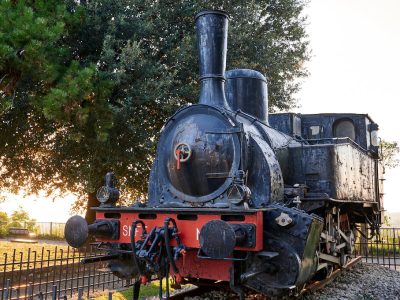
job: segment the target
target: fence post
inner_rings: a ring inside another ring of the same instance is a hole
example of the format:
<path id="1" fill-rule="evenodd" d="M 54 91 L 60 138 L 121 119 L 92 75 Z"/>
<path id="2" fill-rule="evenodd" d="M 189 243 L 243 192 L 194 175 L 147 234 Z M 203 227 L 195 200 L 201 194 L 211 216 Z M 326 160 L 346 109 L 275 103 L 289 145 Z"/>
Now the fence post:
<path id="1" fill-rule="evenodd" d="M 79 288 L 78 291 L 78 300 L 82 300 L 83 293 L 83 289 L 81 288 Z"/>
<path id="2" fill-rule="evenodd" d="M 361 256 L 368 257 L 368 240 L 362 235 L 360 237 L 360 252 Z M 361 233 L 368 237 L 368 228 L 366 224 L 362 224 L 361 227 Z"/>
<path id="3" fill-rule="evenodd" d="M 11 283 L 11 280 L 9 279 L 7 279 L 6 284 L 6 286 L 4 294 L 4 300 L 8 300 L 10 292 L 9 294 L 9 291 Z"/>
<path id="4" fill-rule="evenodd" d="M 108 298 L 108 300 L 112 300 L 113 296 L 112 297 L 112 293 L 113 292 L 109 291 Z"/>
<path id="5" fill-rule="evenodd" d="M 28 293 L 27 291 L 28 296 L 28 300 L 33 300 L 33 289 L 32 284 L 33 283 L 29 282 L 28 287 Z"/>
<path id="6" fill-rule="evenodd" d="M 57 285 L 53 285 L 52 290 L 52 300 L 57 300 Z"/>
<path id="7" fill-rule="evenodd" d="M 52 224 L 54 223 L 50 222 L 50 236 L 52 236 L 52 226 L 53 228 Z"/>

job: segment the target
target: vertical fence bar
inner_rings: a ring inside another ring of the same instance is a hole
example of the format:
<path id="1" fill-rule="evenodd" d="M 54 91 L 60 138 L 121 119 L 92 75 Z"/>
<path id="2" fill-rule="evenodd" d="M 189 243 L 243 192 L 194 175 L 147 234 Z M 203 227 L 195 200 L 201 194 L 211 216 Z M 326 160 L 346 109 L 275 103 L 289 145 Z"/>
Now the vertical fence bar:
<path id="1" fill-rule="evenodd" d="M 81 300 L 82 300 L 83 293 L 83 289 L 81 288 L 79 288 L 78 291 L 78 298 L 76 299 Z"/>
<path id="2" fill-rule="evenodd" d="M 381 264 L 383 265 L 387 265 L 387 260 L 385 255 L 386 253 L 386 246 L 388 245 L 388 241 L 385 235 L 385 233 L 387 233 L 386 229 L 383 233 L 383 236 L 382 234 L 380 242 L 381 252 L 381 257 L 382 261 Z"/>
<path id="3" fill-rule="evenodd" d="M 62 276 L 63 268 L 62 270 L 63 264 L 63 250 L 62 248 L 58 250 L 60 250 L 60 259 L 59 270 L 60 268 L 58 279 L 58 298 L 60 298 L 61 288 L 62 280 Z"/>
<path id="4" fill-rule="evenodd" d="M 99 264 L 98 263 L 94 263 L 92 269 L 93 273 L 92 274 L 92 292 L 94 292 L 96 284 L 96 268 L 97 268 Z M 96 256 L 97 250 L 95 246 L 92 246 L 93 250 L 93 255 Z"/>
<path id="5" fill-rule="evenodd" d="M 35 282 L 36 276 L 36 271 L 37 255 L 37 251 L 35 250 L 33 251 L 34 255 L 33 270 L 32 282 L 33 286 L 33 290 L 35 287 L 35 286 L 36 280 Z"/>
<path id="6" fill-rule="evenodd" d="M 112 300 L 113 296 L 111 291 L 109 291 L 108 296 L 108 300 Z"/>
<path id="7" fill-rule="evenodd" d="M 70 248 L 68 245 L 67 249 L 66 260 L 66 266 L 64 282 L 64 293 L 66 296 L 67 292 L 67 283 L 69 280 L 68 275 L 69 277 L 69 260 L 70 252 Z"/>
<path id="8" fill-rule="evenodd" d="M 105 287 L 106 276 L 106 272 L 103 272 L 103 278 L 102 287 L 102 291 L 104 291 Z"/>
<path id="9" fill-rule="evenodd" d="M 58 248 L 56 245 L 54 252 L 54 256 L 53 267 L 52 265 L 53 269 L 53 273 L 52 282 L 54 286 L 54 284 L 56 279 L 56 275 L 57 259 L 57 254 Z"/>
<path id="10" fill-rule="evenodd" d="M 74 283 L 74 279 L 73 281 L 75 274 L 75 260 L 76 250 L 77 249 L 73 248 L 72 264 L 72 268 L 71 275 L 72 273 L 71 282 L 71 286 L 70 295 L 72 298 L 73 293 Z"/>
<path id="11" fill-rule="evenodd" d="M 17 286 L 16 291 L 16 299 L 19 300 L 20 296 L 20 290 Z M 11 296 L 10 298 L 12 298 Z"/>
<path id="12" fill-rule="evenodd" d="M 39 277 L 40 275 L 39 280 L 39 289 L 41 292 L 42 288 L 42 282 L 43 270 L 44 254 L 44 247 L 42 247 L 41 251 L 40 268 Z"/>
<path id="13" fill-rule="evenodd" d="M 81 259 L 81 252 L 78 248 L 78 265 L 77 280 L 77 285 L 78 291 L 80 286 L 79 284 L 80 280 L 80 274 L 81 264 L 79 263 Z"/>
<path id="14" fill-rule="evenodd" d="M 15 261 L 16 249 L 13 249 L 13 256 L 12 263 L 11 278 L 11 286 L 13 283 L 14 275 Z"/>
<path id="15" fill-rule="evenodd" d="M 26 299 L 27 295 L 27 290 L 28 280 L 29 282 L 28 278 L 30 266 L 30 260 L 31 252 L 31 248 L 28 248 L 27 264 L 26 269 L 25 284 L 24 298 Z"/>
<path id="16" fill-rule="evenodd" d="M 10 292 L 11 284 L 11 280 L 9 279 L 7 279 L 6 284 L 6 288 L 4 293 L 3 291 L 4 295 L 4 300 L 8 300 Z"/>
<path id="17" fill-rule="evenodd" d="M 5 253 L 3 254 L 4 258 L 4 266 L 3 277 L 3 281 L 2 285 L 3 289 L 1 300 L 6 300 L 8 299 L 4 299 L 4 289 L 6 281 L 6 273 L 7 267 L 8 257 L 7 253 Z"/>
<path id="18" fill-rule="evenodd" d="M 114 291 L 115 287 L 115 276 L 111 276 L 112 278 L 112 288 Z"/>
<path id="19" fill-rule="evenodd" d="M 45 296 L 47 300 L 48 291 L 49 279 L 50 270 L 49 272 L 50 268 L 50 250 L 47 250 L 47 270 L 46 275 L 45 292 Z"/>
<path id="20" fill-rule="evenodd" d="M 53 285 L 52 290 L 52 300 L 57 300 L 57 285 Z"/>
<path id="21" fill-rule="evenodd" d="M 107 277 L 108 277 L 107 282 L 108 282 L 108 286 L 110 286 L 111 282 L 111 272 L 108 272 Z"/>
<path id="22" fill-rule="evenodd" d="M 102 267 L 102 263 L 101 262 L 95 265 L 97 266 L 94 269 L 94 281 L 95 283 L 97 278 L 97 283 L 95 284 L 95 288 L 98 288 L 100 284 L 99 281 L 100 277 L 99 279 L 99 274 L 102 274 L 96 270 L 98 270 L 98 268 Z M 95 256 L 99 254 L 99 251 L 96 246 L 95 249 Z"/>
<path id="23" fill-rule="evenodd" d="M 85 287 L 85 283 L 86 269 L 86 264 L 83 264 L 82 278 L 83 280 L 82 285 L 83 289 Z M 85 247 L 84 254 L 83 258 L 84 257 L 86 257 L 87 251 L 87 247 Z"/>
<path id="24" fill-rule="evenodd" d="M 19 288 L 21 286 L 22 274 L 22 268 L 23 256 L 23 252 L 19 252 L 20 254 L 19 270 L 18 285 Z M 19 294 L 19 289 L 18 292 Z"/>
<path id="25" fill-rule="evenodd" d="M 28 294 L 27 292 L 28 298 L 29 300 L 33 300 L 33 287 L 31 282 L 29 282 L 28 285 Z"/>
<path id="26" fill-rule="evenodd" d="M 374 254 L 373 243 L 372 239 L 368 239 L 368 245 L 367 249 L 371 249 L 372 251 L 371 255 L 372 263 L 374 263 Z M 370 252 L 369 250 L 368 252 Z"/>
<path id="27" fill-rule="evenodd" d="M 393 251 L 394 269 L 397 270 L 397 257 L 398 257 L 397 253 L 399 253 L 400 254 L 400 240 L 398 234 L 398 229 L 397 231 L 394 227 L 392 230 L 393 234 L 392 245 L 393 243 Z M 397 246 L 399 247 L 398 251 L 396 251 Z M 399 256 L 400 259 L 400 255 Z"/>
<path id="28" fill-rule="evenodd" d="M 87 298 L 89 298 L 90 294 L 90 288 L 91 276 L 90 278 L 91 274 L 91 267 L 89 264 L 88 269 L 88 274 L 87 279 L 88 277 L 87 293 Z M 92 255 L 92 248 L 90 244 L 89 249 L 89 257 L 93 256 Z"/>

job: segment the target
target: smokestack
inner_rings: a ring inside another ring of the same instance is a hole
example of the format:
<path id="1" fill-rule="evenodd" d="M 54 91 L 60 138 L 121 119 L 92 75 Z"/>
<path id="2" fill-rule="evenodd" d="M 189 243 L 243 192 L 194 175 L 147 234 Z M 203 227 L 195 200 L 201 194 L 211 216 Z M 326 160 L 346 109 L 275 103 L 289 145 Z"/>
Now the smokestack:
<path id="1" fill-rule="evenodd" d="M 225 97 L 224 86 L 225 79 L 224 76 L 226 65 L 227 43 L 228 14 L 222 11 L 207 10 L 201 12 L 196 15 L 197 40 L 200 66 L 200 96 L 199 103 L 214 106 L 225 108 L 229 108 Z"/>

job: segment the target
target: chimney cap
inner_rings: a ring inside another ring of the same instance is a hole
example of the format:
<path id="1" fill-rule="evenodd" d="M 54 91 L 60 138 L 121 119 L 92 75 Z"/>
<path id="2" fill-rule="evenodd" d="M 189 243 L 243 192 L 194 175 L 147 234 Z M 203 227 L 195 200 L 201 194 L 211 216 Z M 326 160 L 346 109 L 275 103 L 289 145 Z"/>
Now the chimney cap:
<path id="1" fill-rule="evenodd" d="M 228 18 L 229 20 L 229 14 L 226 12 L 222 10 L 203 10 L 201 11 L 195 15 L 195 20 L 201 16 L 208 14 L 215 14 L 222 15 Z"/>
<path id="2" fill-rule="evenodd" d="M 267 83 L 267 80 L 265 76 L 261 73 L 255 70 L 249 69 L 233 69 L 225 72 L 225 75 L 226 79 L 245 78 L 251 78 L 261 80 Z"/>

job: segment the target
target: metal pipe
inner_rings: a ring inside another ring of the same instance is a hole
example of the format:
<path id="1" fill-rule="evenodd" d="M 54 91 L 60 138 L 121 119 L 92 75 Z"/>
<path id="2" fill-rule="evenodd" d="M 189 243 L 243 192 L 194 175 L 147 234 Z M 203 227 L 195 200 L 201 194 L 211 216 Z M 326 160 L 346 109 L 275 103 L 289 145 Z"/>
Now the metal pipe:
<path id="1" fill-rule="evenodd" d="M 121 256 L 118 254 L 108 254 L 110 255 L 106 255 L 94 257 L 83 258 L 81 261 L 82 264 L 85 264 L 98 262 L 111 260 L 116 259 L 117 259 Z"/>
<path id="2" fill-rule="evenodd" d="M 224 75 L 226 66 L 227 44 L 228 14 L 222 11 L 216 10 L 206 10 L 197 14 L 195 18 L 196 22 L 198 51 L 199 57 L 200 81 L 200 96 L 199 103 L 214 106 L 225 108 L 229 108 L 228 104 L 225 97 L 224 86 L 225 79 Z"/>

